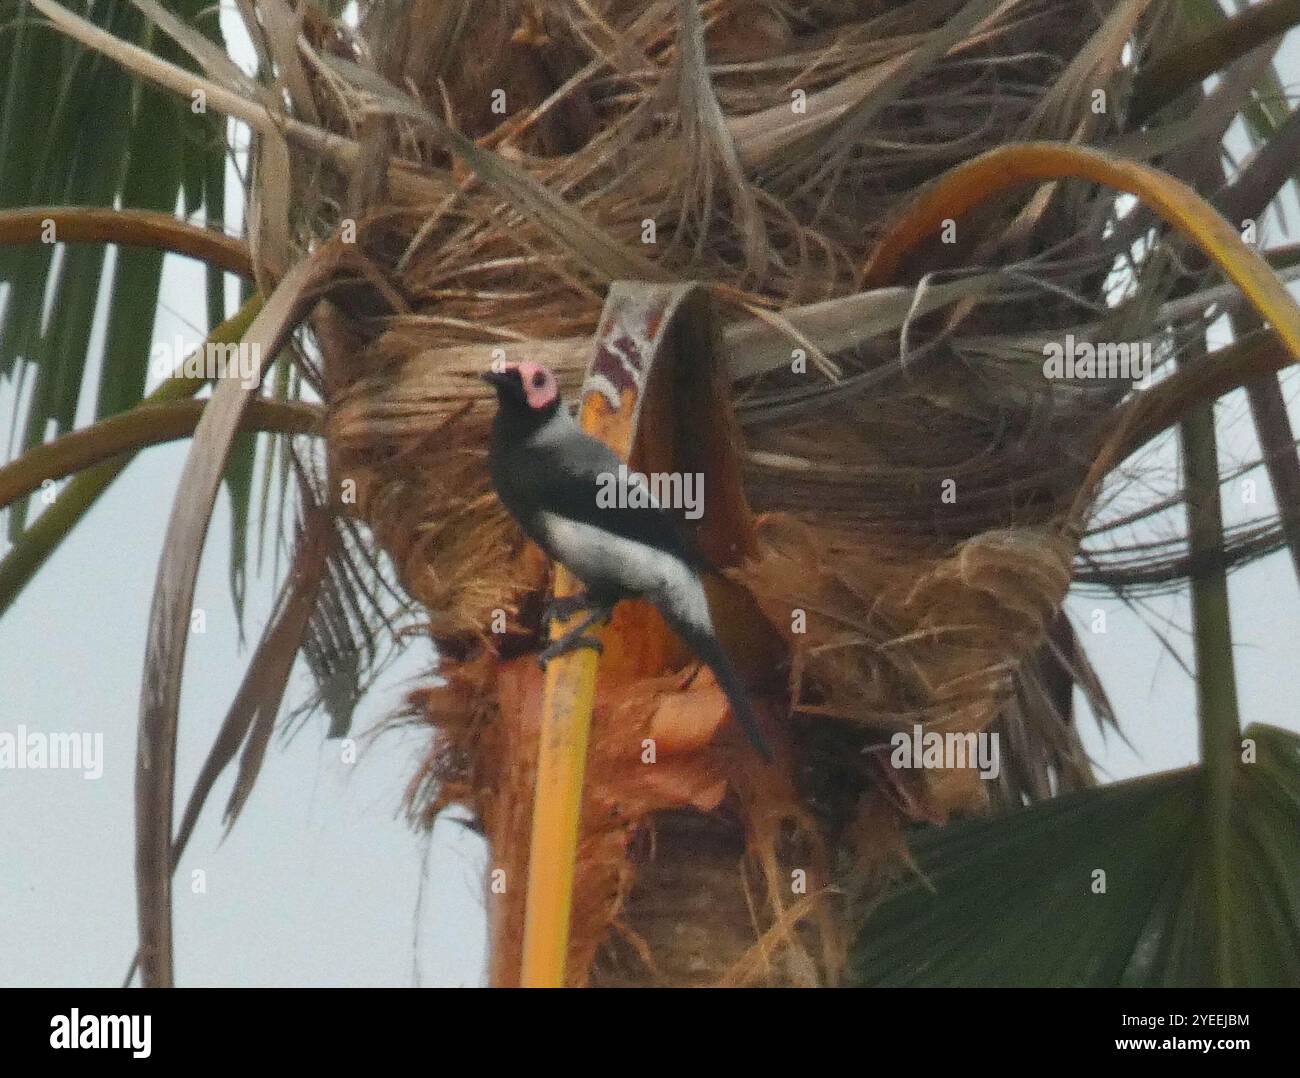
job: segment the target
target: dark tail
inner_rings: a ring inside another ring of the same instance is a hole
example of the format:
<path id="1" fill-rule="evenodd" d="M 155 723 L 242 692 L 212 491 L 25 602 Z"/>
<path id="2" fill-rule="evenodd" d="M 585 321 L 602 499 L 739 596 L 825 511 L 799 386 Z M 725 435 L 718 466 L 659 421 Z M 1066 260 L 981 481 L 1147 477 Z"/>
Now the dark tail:
<path id="1" fill-rule="evenodd" d="M 767 763 L 772 763 L 774 759 L 773 753 L 761 730 L 746 689 L 731 664 L 716 636 L 713 632 L 678 623 L 676 619 L 671 619 L 674 628 L 713 672 L 727 698 L 734 716 L 741 726 L 754 747 Z"/>

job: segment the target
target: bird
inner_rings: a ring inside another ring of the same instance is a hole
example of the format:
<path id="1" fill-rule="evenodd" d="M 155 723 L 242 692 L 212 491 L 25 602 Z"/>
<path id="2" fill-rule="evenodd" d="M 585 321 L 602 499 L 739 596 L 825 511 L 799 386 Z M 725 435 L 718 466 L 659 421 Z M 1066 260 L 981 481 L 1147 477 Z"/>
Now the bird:
<path id="1" fill-rule="evenodd" d="M 563 402 L 555 374 L 543 364 L 527 361 L 497 365 L 481 377 L 496 390 L 497 408 L 490 439 L 489 470 L 498 497 L 526 535 L 581 582 L 585 592 L 553 601 L 545 621 L 588 614 L 576 627 L 541 652 L 542 664 L 583 646 L 601 651 L 601 643 L 587 632 L 598 623 L 607 622 L 619 600 L 647 599 L 715 676 L 748 739 L 767 762 L 774 758 L 745 689 L 716 634 L 701 574 L 717 572 L 700 549 L 647 488 L 629 498 L 629 485 L 644 484 L 644 478 L 627 470 L 612 449 L 580 428 Z M 615 497 L 597 497 L 614 482 L 623 487 Z"/>

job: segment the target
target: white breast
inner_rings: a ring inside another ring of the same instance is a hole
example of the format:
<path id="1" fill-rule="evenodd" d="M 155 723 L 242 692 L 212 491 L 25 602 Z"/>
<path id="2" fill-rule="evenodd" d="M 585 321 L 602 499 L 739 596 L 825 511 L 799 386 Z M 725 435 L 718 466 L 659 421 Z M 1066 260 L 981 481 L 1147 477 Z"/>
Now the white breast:
<path id="1" fill-rule="evenodd" d="M 707 598 L 702 585 L 694 571 L 678 558 L 645 544 L 607 532 L 594 525 L 578 522 L 550 513 L 542 513 L 541 520 L 548 545 L 555 557 L 590 588 L 613 587 L 651 600 L 669 616 L 702 628 L 711 626 Z"/>

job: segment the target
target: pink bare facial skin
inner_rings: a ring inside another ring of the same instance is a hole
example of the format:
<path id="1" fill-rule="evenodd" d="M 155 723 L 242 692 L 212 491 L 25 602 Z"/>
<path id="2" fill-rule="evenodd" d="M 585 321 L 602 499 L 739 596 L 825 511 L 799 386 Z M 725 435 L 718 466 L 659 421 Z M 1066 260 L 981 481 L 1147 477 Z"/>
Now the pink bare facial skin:
<path id="1" fill-rule="evenodd" d="M 542 410 L 550 406 L 558 396 L 558 384 L 554 375 L 545 365 L 527 361 L 508 365 L 507 370 L 514 369 L 518 371 L 523 385 L 528 406 L 535 410 Z"/>

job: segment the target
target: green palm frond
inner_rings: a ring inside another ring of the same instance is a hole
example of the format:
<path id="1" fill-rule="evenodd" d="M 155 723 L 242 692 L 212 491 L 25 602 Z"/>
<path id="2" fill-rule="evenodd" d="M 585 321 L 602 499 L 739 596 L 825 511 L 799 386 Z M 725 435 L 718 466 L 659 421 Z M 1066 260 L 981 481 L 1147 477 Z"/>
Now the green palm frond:
<path id="1" fill-rule="evenodd" d="M 1229 831 L 1227 908 L 1216 907 L 1211 836 L 1215 824 L 1200 768 L 1100 788 L 1081 790 L 995 817 L 967 820 L 915 834 L 910 842 L 917 874 L 886 899 L 867 920 L 855 954 L 854 979 L 862 985 L 1025 986 L 1300 985 L 1300 735 L 1266 725 L 1247 729 L 1226 818 Z M 1227 968 L 1216 973 L 1215 942 L 1227 941 Z"/>

